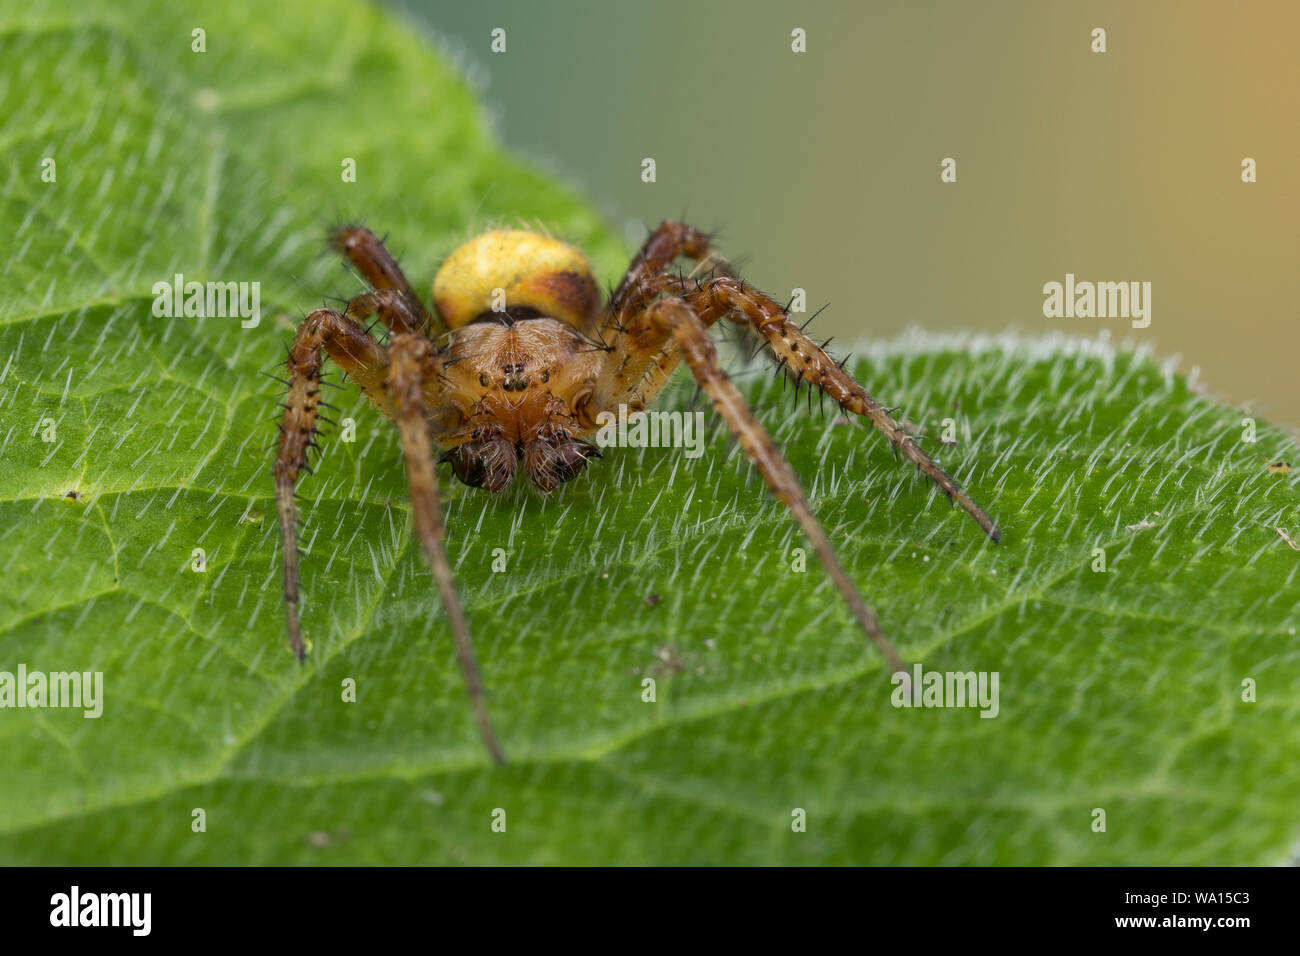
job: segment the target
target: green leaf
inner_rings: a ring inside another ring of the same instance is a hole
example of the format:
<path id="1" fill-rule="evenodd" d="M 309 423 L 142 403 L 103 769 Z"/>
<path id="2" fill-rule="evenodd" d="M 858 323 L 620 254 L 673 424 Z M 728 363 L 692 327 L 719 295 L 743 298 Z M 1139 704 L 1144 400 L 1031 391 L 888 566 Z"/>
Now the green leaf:
<path id="1" fill-rule="evenodd" d="M 1297 455 L 1285 434 L 1259 422 L 1257 443 L 1243 442 L 1242 413 L 1217 406 L 1153 359 L 1069 340 L 909 340 L 849 364 L 883 401 L 898 406 L 1006 532 L 997 548 L 860 426 L 811 411 L 756 367 L 744 387 L 799 472 L 844 562 L 908 661 L 930 670 L 999 672 L 1000 710 L 894 708 L 888 676 L 818 566 L 793 570 L 801 538 L 715 422 L 702 458 L 662 449 L 620 449 L 548 499 L 520 486 L 498 497 L 456 485 L 448 494 L 449 543 L 509 766 L 491 768 L 473 727 L 446 623 L 411 533 L 398 444 L 390 426 L 348 387 L 335 402 L 358 423 L 355 444 L 327 435 L 315 476 L 303 482 L 304 622 L 315 653 L 300 667 L 285 649 L 270 465 L 278 386 L 260 374 L 279 363 L 294 322 L 328 294 L 350 295 L 358 284 L 319 248 L 329 223 L 353 215 L 390 234 L 410 275 L 426 286 L 443 255 L 490 221 L 538 220 L 585 247 L 609 282 L 627 256 L 588 208 L 492 143 L 466 85 L 407 27 L 364 4 L 299 2 L 181 17 L 164 4 L 86 12 L 78 5 L 4 5 L 0 18 L 4 238 L 0 238 L 0 670 L 103 672 L 103 716 L 55 709 L 0 709 L 0 863 L 819 863 L 1177 864 L 1282 862 L 1300 833 L 1294 797 L 1300 773 L 1300 671 L 1294 594 L 1300 557 L 1278 530 L 1300 539 L 1295 476 L 1266 466 Z M 264 322 L 152 316 L 154 282 L 260 280 Z M 692 408 L 690 382 L 679 377 L 664 407 Z M 954 419 L 957 445 L 940 444 L 944 418 Z M 205 28 L 207 53 L 191 52 L 193 28 Z M 357 160 L 357 183 L 340 180 L 345 157 Z M 57 181 L 41 181 L 43 158 L 56 160 Z"/>

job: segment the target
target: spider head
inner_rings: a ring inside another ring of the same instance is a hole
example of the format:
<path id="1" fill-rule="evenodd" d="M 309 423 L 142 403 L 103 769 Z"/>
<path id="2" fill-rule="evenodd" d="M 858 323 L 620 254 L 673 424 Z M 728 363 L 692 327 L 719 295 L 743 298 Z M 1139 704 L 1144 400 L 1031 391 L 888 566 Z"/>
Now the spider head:
<path id="1" fill-rule="evenodd" d="M 546 316 L 583 329 L 591 328 L 600 304 L 600 292 L 588 261 L 580 251 L 561 241 L 536 232 L 516 230 L 491 230 L 457 248 L 442 265 L 434 281 L 433 298 L 438 313 L 449 328 L 460 328 L 482 318 L 504 315 L 516 319 Z"/>

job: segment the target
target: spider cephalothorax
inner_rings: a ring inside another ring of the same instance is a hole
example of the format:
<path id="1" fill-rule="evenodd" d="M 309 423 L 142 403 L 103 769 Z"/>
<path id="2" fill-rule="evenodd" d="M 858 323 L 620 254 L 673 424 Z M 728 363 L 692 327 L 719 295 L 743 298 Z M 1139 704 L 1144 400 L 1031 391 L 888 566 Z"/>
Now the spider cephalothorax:
<path id="1" fill-rule="evenodd" d="M 428 312 L 383 244 L 366 228 L 348 226 L 335 231 L 333 241 L 371 286 L 340 312 L 321 308 L 306 317 L 296 335 L 288 357 L 289 386 L 274 473 L 284 552 L 286 614 L 291 647 L 300 658 L 307 652 L 299 626 L 297 529 L 294 488 L 316 434 L 322 361 L 330 357 L 398 427 L 404 450 L 414 525 L 447 613 L 479 729 L 494 760 L 504 759 L 489 719 L 467 627 L 445 549 L 433 445 L 460 482 L 494 492 L 506 488 L 520 471 L 544 493 L 577 476 L 598 453 L 590 441 L 602 412 L 644 410 L 683 360 L 775 496 L 787 505 L 864 631 L 878 645 L 892 669 L 906 676 L 904 665 L 839 563 L 793 472 L 721 368 L 707 329 L 724 317 L 755 332 L 786 371 L 820 388 L 846 411 L 863 416 L 997 541 L 999 532 L 991 519 L 915 442 L 889 412 L 806 335 L 779 303 L 738 279 L 719 260 L 704 280 L 671 271 L 681 256 L 701 263 L 714 257 L 707 237 L 684 223 L 665 222 L 649 237 L 611 297 L 603 304 L 591 268 L 579 250 L 544 234 L 509 230 L 491 231 L 461 246 L 444 262 L 433 285 L 434 313 Z M 376 315 L 390 330 L 386 346 L 371 336 L 362 321 Z"/>
<path id="2" fill-rule="evenodd" d="M 548 492 L 580 473 L 596 449 L 578 438 L 592 430 L 590 404 L 600 363 L 592 340 L 566 321 L 528 313 L 545 308 L 561 312 L 560 305 L 547 305 L 541 300 L 553 297 L 551 287 L 543 287 L 544 295 L 529 295 L 510 312 L 486 310 L 448 336 L 439 386 L 443 395 L 443 413 L 432 420 L 434 441 L 448 450 L 443 456 L 463 483 L 497 492 L 508 486 L 519 469 L 538 489 Z M 436 301 L 448 301 L 448 269 L 465 251 L 512 234 L 534 239 L 530 234 L 491 233 L 462 248 L 443 269 L 435 286 Z M 552 284 L 570 283 L 569 289 L 592 281 L 588 272 L 565 271 Z M 585 321 L 584 313 L 572 312 L 573 321 Z"/>

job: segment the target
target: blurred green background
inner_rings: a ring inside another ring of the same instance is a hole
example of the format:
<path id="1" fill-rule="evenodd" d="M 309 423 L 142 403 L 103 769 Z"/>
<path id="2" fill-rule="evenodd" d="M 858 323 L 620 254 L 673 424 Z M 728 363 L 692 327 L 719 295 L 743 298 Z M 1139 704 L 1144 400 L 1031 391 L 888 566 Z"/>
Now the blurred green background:
<path id="1" fill-rule="evenodd" d="M 1141 3 L 941 2 L 800 3 L 752 2 L 444 2 L 405 0 L 395 5 L 438 35 L 479 83 L 506 145 L 580 187 L 636 245 L 646 225 L 683 214 L 704 228 L 720 228 L 722 251 L 744 263 L 747 277 L 780 296 L 804 287 L 810 310 L 831 303 L 812 329 L 841 341 L 892 337 L 904 329 L 1100 333 L 1151 344 L 1161 356 L 1176 354 L 1211 392 L 1291 426 L 1300 425 L 1300 399 L 1292 372 L 1300 340 L 1297 224 L 1300 220 L 1300 74 L 1294 40 L 1300 33 L 1300 2 L 1145 2 Z M 1152 282 L 1152 324 L 1136 331 L 1123 319 L 1045 319 L 1042 286 L 1071 272 L 1081 280 Z M 941 183 L 939 164 L 946 156 L 957 159 L 957 183 Z M 1241 182 L 1243 157 L 1258 161 L 1258 182 Z M 1107 30 L 1107 53 L 1090 51 L 1095 26 Z M 791 52 L 791 30 L 806 30 L 807 53 Z M 644 157 L 656 160 L 657 182 L 640 181 Z M 491 52 L 491 30 L 506 30 L 506 52 Z"/>

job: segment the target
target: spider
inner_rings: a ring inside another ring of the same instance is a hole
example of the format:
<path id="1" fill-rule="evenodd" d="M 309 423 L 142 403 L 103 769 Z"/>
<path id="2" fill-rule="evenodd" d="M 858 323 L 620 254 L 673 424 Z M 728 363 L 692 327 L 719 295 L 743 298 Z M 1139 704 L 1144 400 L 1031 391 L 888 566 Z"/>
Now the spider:
<path id="1" fill-rule="evenodd" d="M 461 483 L 498 493 L 521 471 L 539 491 L 549 492 L 579 475 L 599 451 L 586 440 L 596 432 L 599 413 L 626 405 L 629 414 L 645 410 L 682 360 L 772 492 L 789 509 L 858 623 L 896 673 L 907 674 L 902 661 L 836 557 L 791 468 L 720 365 L 708 329 L 723 318 L 754 330 L 784 370 L 819 387 L 846 411 L 864 417 L 978 523 L 994 543 L 1000 538 L 996 524 L 916 443 L 893 416 L 803 332 L 780 303 L 743 281 L 713 251 L 709 236 L 684 223 L 668 221 L 652 232 L 604 304 L 590 266 L 581 251 L 546 234 L 516 230 L 491 230 L 457 248 L 438 270 L 433 286 L 433 311 L 426 308 L 381 240 L 362 225 L 335 229 L 330 242 L 364 278 L 370 290 L 351 298 L 343 312 L 323 308 L 309 313 L 297 330 L 287 359 L 288 387 L 273 473 L 284 553 L 284 595 L 289 643 L 299 660 L 307 654 L 299 623 L 299 574 L 295 484 L 316 442 L 322 364 L 328 356 L 399 430 L 415 530 L 445 608 L 478 730 L 493 760 L 505 762 L 488 711 L 470 636 L 446 552 L 434 445 Z M 673 270 L 680 258 L 717 265 L 702 279 Z M 386 345 L 373 337 L 364 322 L 373 317 L 388 328 Z"/>

